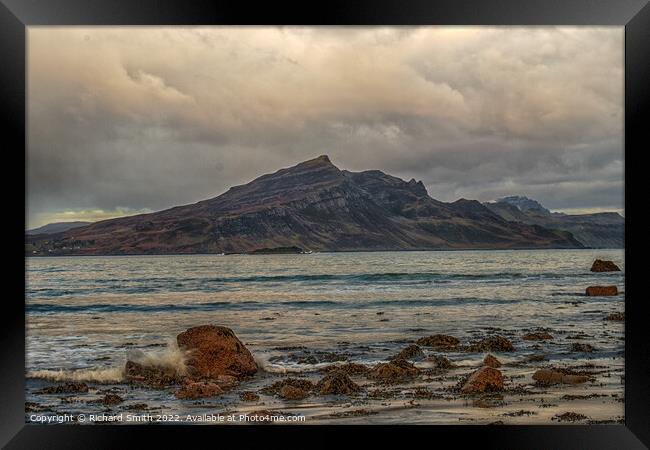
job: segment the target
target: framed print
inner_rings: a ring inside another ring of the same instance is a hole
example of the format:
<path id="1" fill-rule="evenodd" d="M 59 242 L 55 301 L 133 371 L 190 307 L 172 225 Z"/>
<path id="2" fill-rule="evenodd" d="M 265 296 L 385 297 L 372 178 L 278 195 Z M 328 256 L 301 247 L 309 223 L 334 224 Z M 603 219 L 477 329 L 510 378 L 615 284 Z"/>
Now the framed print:
<path id="1" fill-rule="evenodd" d="M 282 440 L 297 434 L 337 442 L 338 430 L 361 430 L 380 438 L 394 432 L 427 439 L 428 434 L 500 448 L 644 448 L 650 442 L 646 316 L 630 251 L 634 210 L 632 175 L 646 135 L 650 7 L 643 1 L 607 2 L 570 1 L 557 6 L 525 2 L 335 2 L 315 8 L 221 2 L 61 2 L 4 2 L 2 7 L 3 117 L 13 144 L 9 152 L 25 165 L 23 217 L 13 231 L 21 234 L 22 273 L 10 278 L 19 292 L 7 299 L 3 370 L 2 443 L 9 448 L 78 448 L 127 446 L 134 436 L 190 439 L 269 433 Z"/>

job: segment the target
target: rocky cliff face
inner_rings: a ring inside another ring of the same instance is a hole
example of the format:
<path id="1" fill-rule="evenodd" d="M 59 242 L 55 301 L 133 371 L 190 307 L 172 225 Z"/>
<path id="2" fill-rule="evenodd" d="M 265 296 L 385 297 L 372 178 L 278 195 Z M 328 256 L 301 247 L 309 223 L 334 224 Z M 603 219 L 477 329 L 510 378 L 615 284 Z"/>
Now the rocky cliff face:
<path id="1" fill-rule="evenodd" d="M 342 170 L 333 165 L 326 155 L 316 158 L 256 179 L 247 184 L 234 187 L 215 198 L 150 214 L 108 220 L 54 235 L 27 237 L 27 253 L 35 255 L 70 254 L 140 254 L 250 252 L 258 249 L 295 246 L 314 251 L 523 248 L 578 248 L 582 246 L 570 233 L 550 230 L 538 225 L 508 221 L 479 202 L 465 199 L 452 203 L 440 202 L 430 197 L 422 183 L 412 180 L 408 182 L 376 170 L 353 172 Z"/>

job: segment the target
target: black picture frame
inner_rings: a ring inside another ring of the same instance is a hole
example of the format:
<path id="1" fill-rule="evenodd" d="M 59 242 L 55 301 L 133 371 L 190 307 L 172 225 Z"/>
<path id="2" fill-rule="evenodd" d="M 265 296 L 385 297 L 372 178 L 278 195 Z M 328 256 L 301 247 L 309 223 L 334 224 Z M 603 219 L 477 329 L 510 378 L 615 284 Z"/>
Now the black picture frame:
<path id="1" fill-rule="evenodd" d="M 632 206 L 632 172 L 640 172 L 642 166 L 632 163 L 647 147 L 650 80 L 650 6 L 647 0 L 454 0 L 364 1 L 344 0 L 310 3 L 193 0 L 188 2 L 168 0 L 0 0 L 0 105 L 5 153 L 18 155 L 26 143 L 25 122 L 26 27 L 34 25 L 279 25 L 617 25 L 625 27 L 625 169 L 626 257 L 625 425 L 517 426 L 402 426 L 356 427 L 375 439 L 385 439 L 389 433 L 401 432 L 414 442 L 437 443 L 450 439 L 454 446 L 477 443 L 483 448 L 602 448 L 621 449 L 644 448 L 650 445 L 650 355 L 645 298 L 635 296 L 640 284 L 639 266 L 629 263 L 631 255 L 639 252 L 630 238 L 632 224 L 639 221 L 636 204 Z M 25 425 L 24 420 L 25 331 L 24 286 L 20 281 L 24 268 L 15 262 L 10 266 L 17 271 L 5 278 L 12 289 L 3 301 L 2 360 L 0 367 L 1 404 L 0 413 L 0 443 L 7 448 L 111 448 L 128 447 L 136 437 L 145 438 L 148 446 L 157 445 L 152 441 L 192 443 L 199 439 L 207 439 L 217 445 L 225 445 L 226 439 L 248 437 L 262 433 L 272 442 L 308 445 L 317 438 L 319 443 L 339 443 L 345 427 L 319 426 L 264 427 L 120 426 L 65 426 Z M 4 185 L 17 219 L 8 235 L 5 250 L 24 262 L 24 246 L 18 235 L 24 235 L 25 223 L 20 218 L 21 199 L 15 194 L 16 181 L 5 176 Z M 6 172 L 16 171 L 21 162 L 27 164 L 24 154 L 6 167 Z"/>

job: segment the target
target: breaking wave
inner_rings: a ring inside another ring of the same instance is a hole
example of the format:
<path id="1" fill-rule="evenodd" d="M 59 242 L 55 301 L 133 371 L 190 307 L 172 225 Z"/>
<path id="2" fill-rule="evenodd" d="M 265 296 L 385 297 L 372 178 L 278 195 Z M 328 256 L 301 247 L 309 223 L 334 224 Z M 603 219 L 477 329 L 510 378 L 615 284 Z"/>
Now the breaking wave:
<path id="1" fill-rule="evenodd" d="M 119 383 L 125 381 L 125 363 L 118 367 L 98 368 L 91 368 L 67 370 L 62 369 L 56 370 L 35 370 L 27 373 L 27 377 L 62 382 L 78 382 Z M 160 350 L 149 351 L 145 351 L 138 349 L 134 349 L 126 351 L 126 360 L 135 362 L 146 367 L 156 367 L 174 370 L 177 375 L 182 376 L 187 374 L 187 368 L 186 364 L 187 352 L 183 352 L 178 346 L 174 339 L 170 339 L 167 343 L 166 347 Z"/>

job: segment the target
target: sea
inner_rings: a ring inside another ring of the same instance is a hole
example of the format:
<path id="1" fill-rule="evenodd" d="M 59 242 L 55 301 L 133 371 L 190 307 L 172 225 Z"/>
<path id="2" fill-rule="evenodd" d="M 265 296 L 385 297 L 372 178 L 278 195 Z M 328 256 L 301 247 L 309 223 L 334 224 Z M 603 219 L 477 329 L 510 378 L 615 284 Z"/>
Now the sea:
<path id="1" fill-rule="evenodd" d="M 468 344 L 494 332 L 512 339 L 517 351 L 500 357 L 510 362 L 539 352 L 539 343 L 520 340 L 523 332 L 547 329 L 557 338 L 543 345 L 546 362 L 561 364 L 579 357 L 567 350 L 565 337 L 577 334 L 585 335 L 595 350 L 586 357 L 595 364 L 616 361 L 622 374 L 623 327 L 602 320 L 610 312 L 623 311 L 625 265 L 623 249 L 561 250 L 350 252 L 270 255 L 212 255 L 31 257 L 26 259 L 26 352 L 27 402 L 48 403 L 36 393 L 43 386 L 62 381 L 84 381 L 118 386 L 123 380 L 123 369 L 126 359 L 181 366 L 184 358 L 174 342 L 177 334 L 193 326 L 212 324 L 230 327 L 252 353 L 262 370 L 250 389 L 258 388 L 274 375 L 312 373 L 325 366 L 346 361 L 370 365 L 383 361 L 420 337 L 448 333 Z M 202 410 L 197 405 L 157 391 L 132 390 L 125 396 L 130 404 L 145 404 L 180 412 Z M 585 297 L 585 288 L 592 285 L 617 285 L 620 295 L 611 297 Z M 596 258 L 612 260 L 621 267 L 621 272 L 593 273 L 588 269 Z M 205 411 L 237 409 L 235 399 L 227 397 L 204 407 Z M 86 411 L 93 402 L 67 402 L 66 411 Z M 459 364 L 483 355 L 447 355 Z M 410 420 L 402 411 L 395 420 Z M 313 410 L 323 414 L 323 405 Z M 60 405 L 49 405 L 60 412 Z"/>

